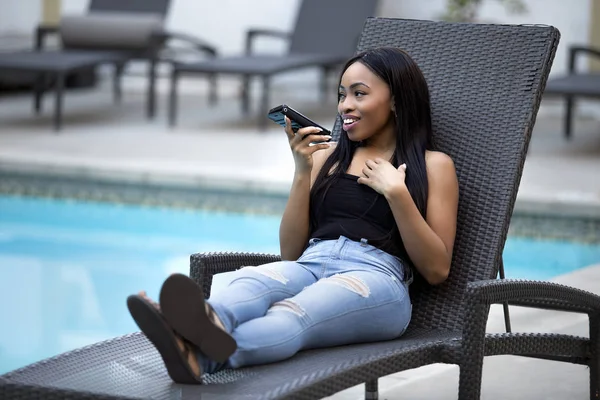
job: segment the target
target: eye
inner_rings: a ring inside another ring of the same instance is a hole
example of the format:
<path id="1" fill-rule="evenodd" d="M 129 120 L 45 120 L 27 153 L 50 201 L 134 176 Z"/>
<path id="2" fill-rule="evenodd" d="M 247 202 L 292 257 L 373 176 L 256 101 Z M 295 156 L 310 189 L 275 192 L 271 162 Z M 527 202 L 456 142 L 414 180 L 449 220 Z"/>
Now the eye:
<path id="1" fill-rule="evenodd" d="M 339 92 L 338 95 L 338 101 L 340 101 L 344 98 L 346 97 L 345 93 L 341 92 Z"/>
<path id="2" fill-rule="evenodd" d="M 355 94 L 356 97 L 363 97 L 361 96 L 365 95 L 365 93 L 361 91 L 356 91 Z"/>

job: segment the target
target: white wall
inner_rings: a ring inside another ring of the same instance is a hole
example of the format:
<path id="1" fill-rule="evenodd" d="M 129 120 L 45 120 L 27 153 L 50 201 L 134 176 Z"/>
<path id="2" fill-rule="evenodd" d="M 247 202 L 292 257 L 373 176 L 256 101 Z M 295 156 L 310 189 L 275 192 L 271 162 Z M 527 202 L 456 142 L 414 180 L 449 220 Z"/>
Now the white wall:
<path id="1" fill-rule="evenodd" d="M 41 18 L 41 3 L 37 0 L 0 0 L 0 35 L 11 34 L 29 34 Z"/>
<path id="2" fill-rule="evenodd" d="M 245 31 L 250 27 L 261 27 L 288 30 L 292 28 L 300 0 L 172 0 L 172 6 L 167 21 L 168 28 L 198 36 L 213 44 L 224 54 L 234 54 L 243 50 Z M 525 15 L 509 15 L 497 0 L 484 0 L 480 16 L 483 21 L 502 23 L 555 25 L 561 32 L 561 40 L 554 64 L 552 74 L 564 72 L 566 65 L 567 49 L 572 44 L 584 44 L 588 42 L 590 0 L 524 0 L 529 10 Z M 41 17 L 41 0 L 0 0 L 2 4 L 2 12 L 0 16 L 0 34 L 17 32 L 23 34 L 31 33 Z M 382 16 L 422 19 L 436 19 L 445 7 L 445 0 L 381 0 L 381 5 L 378 14 Z M 62 0 L 62 13 L 82 13 L 87 9 L 88 0 Z M 264 39 L 257 43 L 257 49 L 261 51 L 267 50 L 279 52 L 286 50 L 281 40 L 274 39 Z"/>
<path id="3" fill-rule="evenodd" d="M 299 0 L 218 0 L 222 13 L 209 12 L 208 7 L 214 7 L 215 0 L 209 1 L 187 0 L 175 0 L 168 20 L 168 26 L 172 29 L 193 33 L 213 43 L 224 53 L 236 53 L 243 50 L 244 42 L 244 34 L 247 28 L 259 26 L 288 30 L 292 28 Z M 524 15 L 510 15 L 498 0 L 484 0 L 479 16 L 484 22 L 523 24 L 538 24 L 553 25 L 561 31 L 561 40 L 554 63 L 552 74 L 565 72 L 567 60 L 567 49 L 572 43 L 583 44 L 588 42 L 590 0 L 524 0 L 529 11 Z M 378 15 L 383 16 L 417 19 L 438 19 L 446 4 L 446 0 L 382 0 Z M 258 50 L 282 51 L 281 41 L 266 39 L 258 43 Z M 69 0 L 73 2 L 82 0 Z M 582 66 L 587 69 L 587 64 Z"/>
<path id="4" fill-rule="evenodd" d="M 244 42 L 244 34 L 247 28 L 261 26 L 286 30 L 290 30 L 293 26 L 295 14 L 300 2 L 299 0 L 218 0 L 222 12 L 209 12 L 207 3 L 212 3 L 217 1 L 179 0 L 174 0 L 167 24 L 171 29 L 185 31 L 203 38 L 216 46 L 223 53 L 235 54 L 243 50 Z M 551 75 L 564 73 L 566 69 L 568 47 L 572 44 L 584 44 L 588 42 L 590 0 L 524 0 L 528 9 L 527 13 L 520 15 L 510 15 L 498 0 L 484 0 L 480 13 L 481 20 L 486 22 L 518 24 L 538 24 L 553 25 L 561 31 L 561 40 L 554 62 Z M 378 15 L 390 17 L 436 20 L 444 10 L 446 0 L 380 0 Z M 276 39 L 264 39 L 257 43 L 257 50 L 284 51 L 283 43 Z M 312 80 L 318 75 L 315 71 L 289 74 L 276 79 L 276 83 L 303 79 Z M 582 69 L 587 69 L 587 63 L 582 63 Z"/>
<path id="5" fill-rule="evenodd" d="M 508 15 L 498 2 L 488 0 L 482 8 L 482 18 L 504 23 L 521 24 L 542 24 L 555 26 L 562 34 L 551 74 L 564 73 L 567 67 L 568 48 L 574 44 L 589 44 L 590 16 L 591 2 L 596 0 L 573 0 L 569 1 L 559 0 L 524 0 L 529 10 L 525 15 Z M 583 63 L 580 68 L 584 71 L 588 67 L 587 63 Z"/>

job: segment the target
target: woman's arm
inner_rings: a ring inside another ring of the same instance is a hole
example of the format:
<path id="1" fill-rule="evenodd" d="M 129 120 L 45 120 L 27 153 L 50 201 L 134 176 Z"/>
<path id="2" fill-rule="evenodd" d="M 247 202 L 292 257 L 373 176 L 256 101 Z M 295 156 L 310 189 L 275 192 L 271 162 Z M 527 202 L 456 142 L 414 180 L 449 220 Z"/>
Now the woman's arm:
<path id="1" fill-rule="evenodd" d="M 280 224 L 279 235 L 281 258 L 284 260 L 296 260 L 301 254 L 305 247 L 309 233 L 309 203 L 310 181 L 310 172 L 306 173 L 295 173 L 292 184 L 288 200 Z"/>
<path id="2" fill-rule="evenodd" d="M 288 134 L 296 162 L 296 167 L 288 200 L 281 220 L 279 234 L 281 259 L 286 260 L 295 260 L 299 258 L 306 246 L 310 229 L 309 218 L 310 189 L 325 160 L 334 148 L 333 144 L 327 144 L 308 146 L 311 140 L 323 140 L 323 137 L 317 136 L 308 137 L 302 140 L 300 138 L 309 132 L 303 130 L 315 128 L 301 128 L 296 136 Z"/>
<path id="3" fill-rule="evenodd" d="M 449 273 L 456 230 L 458 201 L 459 195 L 458 182 L 453 161 L 446 154 L 438 152 L 430 152 L 426 158 L 428 183 L 427 215 L 425 220 L 420 214 L 405 185 L 398 185 L 384 194 L 388 200 L 407 252 L 414 265 L 423 277 L 431 284 L 439 284 L 446 280 Z"/>

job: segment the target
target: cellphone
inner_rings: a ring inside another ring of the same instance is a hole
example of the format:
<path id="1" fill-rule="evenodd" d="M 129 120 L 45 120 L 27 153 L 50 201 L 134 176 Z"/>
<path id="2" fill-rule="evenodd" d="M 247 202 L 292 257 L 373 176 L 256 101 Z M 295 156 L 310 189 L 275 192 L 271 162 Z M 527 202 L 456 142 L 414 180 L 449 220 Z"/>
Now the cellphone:
<path id="1" fill-rule="evenodd" d="M 285 115 L 289 118 L 291 122 L 292 130 L 295 132 L 301 128 L 311 126 L 317 127 L 322 129 L 322 135 L 331 135 L 330 130 L 326 129 L 294 109 L 284 104 L 278 106 L 271 109 L 268 113 L 268 118 L 272 120 L 285 128 Z"/>

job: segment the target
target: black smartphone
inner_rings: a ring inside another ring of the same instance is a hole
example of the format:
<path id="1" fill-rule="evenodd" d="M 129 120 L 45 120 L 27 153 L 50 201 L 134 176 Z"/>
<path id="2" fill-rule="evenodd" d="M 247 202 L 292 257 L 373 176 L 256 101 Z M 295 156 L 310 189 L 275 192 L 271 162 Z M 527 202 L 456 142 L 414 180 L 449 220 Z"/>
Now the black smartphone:
<path id="1" fill-rule="evenodd" d="M 272 120 L 277 123 L 283 127 L 285 127 L 285 115 L 290 119 L 292 126 L 292 130 L 295 132 L 301 128 L 311 126 L 317 127 L 322 129 L 322 135 L 331 135 L 330 130 L 326 129 L 310 119 L 299 112 L 284 104 L 278 106 L 271 109 L 268 114 L 268 118 Z"/>

